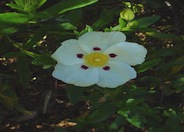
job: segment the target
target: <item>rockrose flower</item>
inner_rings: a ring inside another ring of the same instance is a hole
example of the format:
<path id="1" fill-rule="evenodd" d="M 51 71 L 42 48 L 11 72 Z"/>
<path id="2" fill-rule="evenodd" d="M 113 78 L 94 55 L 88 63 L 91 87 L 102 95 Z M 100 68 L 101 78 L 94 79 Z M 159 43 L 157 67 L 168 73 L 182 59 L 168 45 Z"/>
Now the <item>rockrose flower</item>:
<path id="1" fill-rule="evenodd" d="M 136 78 L 136 71 L 130 66 L 134 66 L 143 62 L 148 51 L 142 46 L 136 43 L 126 42 L 126 37 L 123 33 L 119 32 L 88 32 L 81 36 L 78 40 L 74 39 L 70 39 L 63 42 L 61 46 L 51 55 L 57 62 L 55 69 L 52 74 L 54 77 L 66 83 L 72 84 L 78 86 L 84 87 L 89 86 L 96 84 L 101 87 L 114 88 L 119 86 L 125 83 L 131 79 Z"/>

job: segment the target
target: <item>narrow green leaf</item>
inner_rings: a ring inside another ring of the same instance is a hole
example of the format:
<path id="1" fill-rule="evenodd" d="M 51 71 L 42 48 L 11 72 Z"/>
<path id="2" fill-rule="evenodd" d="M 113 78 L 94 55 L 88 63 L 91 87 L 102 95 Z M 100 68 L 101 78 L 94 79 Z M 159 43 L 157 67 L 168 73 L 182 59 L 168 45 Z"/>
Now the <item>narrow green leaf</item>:
<path id="1" fill-rule="evenodd" d="M 153 32 L 146 32 L 147 35 L 152 37 L 157 38 L 170 39 L 175 39 L 179 40 L 179 37 L 177 35 L 169 33 L 165 33 L 156 31 L 151 31 Z"/>
<path id="2" fill-rule="evenodd" d="M 13 9 L 14 9 L 24 12 L 28 12 L 33 11 L 33 12 L 37 10 L 35 9 L 37 9 L 43 5 L 47 0 L 15 0 L 14 4 L 13 2 L 5 4 L 8 6 L 12 8 Z"/>
<path id="3" fill-rule="evenodd" d="M 39 2 L 37 6 L 37 9 L 41 7 L 46 1 L 47 3 L 47 0 L 39 0 Z"/>
<path id="4" fill-rule="evenodd" d="M 20 7 L 24 7 L 25 1 L 26 0 L 14 0 L 16 4 Z"/>
<path id="5" fill-rule="evenodd" d="M 27 88 L 29 87 L 29 83 L 31 75 L 30 72 L 31 72 L 29 66 L 30 63 L 28 57 L 24 55 L 24 56 L 19 57 L 17 60 L 17 71 L 20 77 L 22 85 Z"/>
<path id="6" fill-rule="evenodd" d="M 63 23 L 58 26 L 64 30 L 76 30 L 77 29 L 73 24 L 66 22 L 67 23 Z"/>
<path id="7" fill-rule="evenodd" d="M 171 69 L 175 66 L 184 66 L 184 61 L 182 60 L 183 61 L 179 60 L 175 60 L 173 61 L 171 60 L 170 62 L 160 65 L 157 67 L 157 70 L 164 70 L 162 71 L 166 70 Z"/>
<path id="8" fill-rule="evenodd" d="M 132 27 L 133 24 L 135 26 L 136 23 L 136 26 L 140 27 L 138 28 L 147 27 L 158 21 L 160 18 L 160 16 L 150 16 L 148 17 L 144 17 L 136 19 L 135 19 L 127 25 L 130 27 Z"/>
<path id="9" fill-rule="evenodd" d="M 22 52 L 29 56 L 33 58 L 40 56 L 39 55 L 33 52 L 27 50 L 23 50 Z"/>
<path id="10" fill-rule="evenodd" d="M 139 24 L 139 27 L 146 27 L 151 25 L 156 22 L 160 19 L 160 16 L 151 16 L 149 17 L 145 17 L 138 19 L 137 20 Z"/>
<path id="11" fill-rule="evenodd" d="M 138 67 L 138 73 L 143 72 L 157 65 L 161 62 L 162 59 L 158 58 L 157 59 L 153 59 L 153 60 L 146 61 L 142 64 L 139 66 Z"/>
<path id="12" fill-rule="evenodd" d="M 9 12 L 7 13 L 1 13 L 0 16 L 0 22 L 1 24 L 4 23 L 16 24 L 20 24 L 28 22 L 30 20 L 30 16 L 25 14 L 13 12 Z"/>
<path id="13" fill-rule="evenodd" d="M 15 9 L 20 11 L 24 11 L 24 7 L 23 9 L 22 7 L 15 4 L 11 2 L 12 3 L 7 3 L 6 6 L 8 6 L 12 8 L 13 9 Z"/>
<path id="14" fill-rule="evenodd" d="M 113 102 L 115 103 L 108 103 L 100 107 L 94 111 L 87 117 L 87 121 L 91 123 L 95 123 L 105 120 L 109 118 L 116 112 L 117 108 L 117 103 Z"/>
<path id="15" fill-rule="evenodd" d="M 183 49 L 175 47 L 170 47 L 172 48 L 165 48 L 154 51 L 150 54 L 151 55 L 147 57 L 153 59 L 155 58 L 166 57 L 176 56 L 174 55 L 182 56 L 183 54 Z"/>
<path id="16" fill-rule="evenodd" d="M 43 11 L 38 14 L 41 18 L 41 15 L 43 15 L 43 17 L 47 17 L 48 18 L 58 15 L 58 14 L 62 14 L 68 11 L 73 10 L 75 9 L 84 7 L 92 4 L 98 1 L 96 0 L 84 0 L 86 1 L 82 0 L 66 0 L 68 1 L 63 1 L 58 3 Z"/>

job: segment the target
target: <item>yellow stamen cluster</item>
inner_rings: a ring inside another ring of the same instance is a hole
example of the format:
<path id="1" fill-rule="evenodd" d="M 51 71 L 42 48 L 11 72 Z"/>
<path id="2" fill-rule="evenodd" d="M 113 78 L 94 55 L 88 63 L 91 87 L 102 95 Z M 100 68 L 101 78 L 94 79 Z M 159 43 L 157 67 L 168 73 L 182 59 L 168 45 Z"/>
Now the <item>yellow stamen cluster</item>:
<path id="1" fill-rule="evenodd" d="M 109 57 L 107 55 L 97 52 L 93 52 L 93 53 L 85 55 L 84 57 L 86 65 L 91 66 L 105 66 L 107 64 Z"/>

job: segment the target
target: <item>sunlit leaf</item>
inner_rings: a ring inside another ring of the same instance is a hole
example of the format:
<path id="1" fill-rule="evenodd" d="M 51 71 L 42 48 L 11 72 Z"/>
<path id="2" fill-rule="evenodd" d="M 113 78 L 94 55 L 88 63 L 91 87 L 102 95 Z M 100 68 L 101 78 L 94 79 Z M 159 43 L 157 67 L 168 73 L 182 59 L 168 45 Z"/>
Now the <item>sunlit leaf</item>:
<path id="1" fill-rule="evenodd" d="M 77 29 L 73 24 L 66 22 L 68 23 L 63 23 L 58 26 L 65 30 L 76 30 Z"/>
<path id="2" fill-rule="evenodd" d="M 37 9 L 42 6 L 46 1 L 47 3 L 47 0 L 37 0 L 39 1 L 37 5 Z"/>
<path id="3" fill-rule="evenodd" d="M 20 24 L 28 22 L 30 20 L 30 16 L 25 14 L 18 13 L 14 12 L 9 12 L 7 13 L 1 13 L 0 16 L 0 23 L 7 23 L 16 24 Z"/>
<path id="4" fill-rule="evenodd" d="M 12 8 L 13 9 L 14 9 L 24 12 L 29 12 L 27 13 L 32 12 L 36 12 L 36 8 L 37 9 L 43 5 L 47 0 L 14 0 L 14 2 L 8 3 L 6 5 Z"/>

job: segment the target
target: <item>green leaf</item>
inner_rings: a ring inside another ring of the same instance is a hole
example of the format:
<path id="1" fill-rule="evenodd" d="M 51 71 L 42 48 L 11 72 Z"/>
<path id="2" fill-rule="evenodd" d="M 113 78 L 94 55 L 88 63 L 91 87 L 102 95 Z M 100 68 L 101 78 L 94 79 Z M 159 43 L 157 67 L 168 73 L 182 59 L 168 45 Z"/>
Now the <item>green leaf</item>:
<path id="1" fill-rule="evenodd" d="M 146 17 L 135 19 L 129 23 L 128 24 L 127 26 L 130 27 L 135 27 L 133 28 L 137 27 L 141 28 L 150 26 L 151 25 L 160 19 L 160 16 L 148 16 L 150 17 Z"/>
<path id="2" fill-rule="evenodd" d="M 126 118 L 128 118 L 128 114 L 130 113 L 130 110 L 124 109 L 120 110 L 119 109 L 118 114 L 119 114 Z"/>
<path id="3" fill-rule="evenodd" d="M 16 4 L 17 5 L 20 7 L 24 7 L 25 1 L 26 0 L 14 0 L 14 1 Z"/>
<path id="4" fill-rule="evenodd" d="M 80 25 L 81 21 L 82 22 L 83 15 L 83 11 L 80 7 L 79 9 L 72 10 L 66 13 L 65 16 L 66 19 L 70 20 L 71 23 L 76 25 Z M 61 22 L 62 20 L 64 18 L 61 18 Z"/>
<path id="5" fill-rule="evenodd" d="M 40 56 L 39 55 L 33 52 L 26 50 L 22 50 L 22 52 L 29 56 L 33 58 Z"/>
<path id="6" fill-rule="evenodd" d="M 66 0 L 68 1 L 63 1 L 58 3 L 43 11 L 38 14 L 39 17 L 43 17 L 41 16 L 48 18 L 50 18 L 60 14 L 62 14 L 68 11 L 84 7 L 92 4 L 98 1 L 96 0 L 84 0 L 86 1 L 82 0 Z"/>
<path id="7" fill-rule="evenodd" d="M 111 131 L 114 130 L 118 130 L 120 126 L 125 125 L 125 118 L 119 115 L 118 116 L 112 123 L 111 123 L 109 127 Z"/>
<path id="8" fill-rule="evenodd" d="M 126 118 L 127 121 L 133 125 L 139 128 L 141 128 L 141 122 L 140 118 L 141 118 L 138 114 L 131 116 L 130 115 L 130 111 L 128 110 L 121 110 L 117 112 L 119 113 L 117 114 L 119 114 Z"/>
<path id="9" fill-rule="evenodd" d="M 97 123 L 101 121 L 103 121 L 109 118 L 116 112 L 117 108 L 117 103 L 113 102 L 115 103 L 106 103 L 105 105 L 101 106 L 95 110 L 88 116 L 86 120 L 91 123 Z"/>
<path id="10" fill-rule="evenodd" d="M 174 86 L 173 86 L 175 89 L 176 93 L 178 93 L 184 91 L 184 77 L 182 77 L 180 78 L 175 81 L 174 82 Z"/>
<path id="11" fill-rule="evenodd" d="M 24 11 L 24 7 L 23 9 L 22 7 L 15 4 L 11 2 L 12 3 L 9 3 L 5 4 L 13 9 L 19 10 L 20 11 Z"/>
<path id="12" fill-rule="evenodd" d="M 99 18 L 92 26 L 94 29 L 99 29 L 103 28 L 108 24 L 113 21 L 114 13 L 117 9 L 113 9 L 109 10 L 103 10 L 100 15 Z"/>
<path id="13" fill-rule="evenodd" d="M 170 130 L 176 132 L 181 132 L 182 128 L 182 126 L 180 124 L 180 119 L 177 113 L 175 113 L 177 112 L 171 109 L 168 110 L 166 111 L 165 109 L 164 113 L 166 117 L 168 117 L 166 121 L 166 124 L 169 129 Z"/>
<path id="14" fill-rule="evenodd" d="M 0 27 L 0 34 L 11 34 L 16 32 L 18 30 L 16 28 L 12 26 L 2 25 Z"/>
<path id="15" fill-rule="evenodd" d="M 138 73 L 143 72 L 159 64 L 162 60 L 163 59 L 158 58 L 157 59 L 153 59 L 153 60 L 146 61 L 142 64 L 138 66 Z"/>
<path id="16" fill-rule="evenodd" d="M 39 0 L 39 3 L 37 5 L 37 9 L 42 6 L 46 1 L 47 3 L 47 0 Z"/>
<path id="17" fill-rule="evenodd" d="M 157 70 L 161 70 L 165 71 L 169 69 L 171 69 L 175 66 L 184 66 L 184 61 L 180 60 L 169 60 L 171 61 L 164 64 L 158 66 L 157 69 Z"/>
<path id="18" fill-rule="evenodd" d="M 35 12 L 36 10 L 37 9 L 43 5 L 47 0 L 14 0 L 14 4 L 13 2 L 5 4 L 8 6 L 12 8 L 13 9 L 14 9 L 24 12 L 29 12 L 27 13 L 31 12 Z"/>
<path id="19" fill-rule="evenodd" d="M 121 29 L 125 27 L 127 23 L 125 20 L 120 17 L 119 20 L 119 24 Z"/>
<path id="20" fill-rule="evenodd" d="M 78 32 L 76 33 L 78 36 L 79 37 L 88 32 L 92 32 L 93 30 L 93 28 L 91 26 L 87 25 L 86 25 L 85 29 L 83 29 L 79 34 Z"/>
<path id="21" fill-rule="evenodd" d="M 22 52 L 9 52 L 5 54 L 2 56 L 8 58 L 20 57 L 24 55 L 24 53 Z"/>
<path id="22" fill-rule="evenodd" d="M 13 109 L 12 110 L 19 104 L 17 95 L 16 95 L 15 91 L 11 88 L 10 83 L 11 82 L 6 81 L 1 83 L 0 84 L 0 104 L 1 104 L 7 108 L 9 109 Z"/>
<path id="23" fill-rule="evenodd" d="M 138 23 L 140 28 L 143 27 L 147 27 L 158 21 L 160 18 L 160 16 L 148 16 L 150 17 L 145 17 L 137 19 L 136 20 Z"/>
<path id="24" fill-rule="evenodd" d="M 64 30 L 76 30 L 77 28 L 72 24 L 68 22 L 64 23 L 63 23 L 58 26 Z"/>
<path id="25" fill-rule="evenodd" d="M 87 88 L 83 88 L 72 85 L 68 86 L 66 89 L 67 95 L 69 99 L 71 102 L 71 103 L 75 103 L 74 104 L 81 100 L 83 93 L 83 91 Z"/>
<path id="26" fill-rule="evenodd" d="M 31 73 L 29 66 L 30 62 L 27 56 L 24 55 L 22 56 L 17 59 L 17 71 L 20 77 L 22 85 L 27 88 L 29 87 L 29 83 L 31 76 L 30 71 Z"/>
<path id="27" fill-rule="evenodd" d="M 141 123 L 140 118 L 142 118 L 137 115 L 134 116 L 130 117 L 132 118 L 127 118 L 127 121 L 132 124 L 132 125 L 138 127 L 136 128 L 141 128 Z"/>
<path id="28" fill-rule="evenodd" d="M 169 33 L 165 33 L 156 31 L 152 31 L 150 32 L 146 32 L 147 35 L 152 37 L 157 38 L 170 39 L 175 39 L 179 40 L 180 39 L 177 35 Z"/>
<path id="29" fill-rule="evenodd" d="M 183 49 L 175 47 L 170 47 L 172 48 L 167 48 L 157 49 L 157 50 L 152 52 L 152 53 L 147 57 L 152 59 L 156 58 L 167 57 L 171 57 L 176 55 L 181 56 L 183 55 Z"/>
<path id="30" fill-rule="evenodd" d="M 47 28 L 45 28 L 45 26 L 37 30 L 35 34 L 34 34 L 32 38 L 31 38 L 23 45 L 23 49 L 28 49 L 33 48 L 34 45 L 37 45 L 38 41 L 42 40 L 43 38 L 47 33 Z"/>
<path id="31" fill-rule="evenodd" d="M 1 13 L 0 16 L 0 22 L 1 24 L 5 23 L 12 24 L 21 24 L 26 23 L 30 20 L 30 16 L 28 15 L 27 15 L 20 13 L 13 12 L 9 12 L 7 13 Z"/>
<path id="32" fill-rule="evenodd" d="M 37 65 L 43 65 L 43 68 L 46 69 L 51 67 L 55 65 L 55 60 L 50 57 L 50 55 L 46 54 L 41 54 L 41 55 L 35 58 L 32 62 L 32 64 Z"/>

